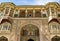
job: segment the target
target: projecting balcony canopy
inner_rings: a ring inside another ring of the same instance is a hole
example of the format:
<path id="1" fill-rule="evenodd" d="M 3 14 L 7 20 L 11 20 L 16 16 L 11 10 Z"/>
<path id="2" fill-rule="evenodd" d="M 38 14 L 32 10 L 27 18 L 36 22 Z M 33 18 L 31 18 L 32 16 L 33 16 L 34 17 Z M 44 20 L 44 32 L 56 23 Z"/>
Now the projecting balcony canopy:
<path id="1" fill-rule="evenodd" d="M 0 24 L 5 23 L 3 22 L 7 22 L 11 24 L 12 22 L 10 20 L 6 19 L 2 19 L 1 23 Z"/>
<path id="2" fill-rule="evenodd" d="M 51 19 L 48 23 L 48 24 L 52 22 L 56 22 L 60 24 L 60 22 L 56 19 L 55 18 Z"/>

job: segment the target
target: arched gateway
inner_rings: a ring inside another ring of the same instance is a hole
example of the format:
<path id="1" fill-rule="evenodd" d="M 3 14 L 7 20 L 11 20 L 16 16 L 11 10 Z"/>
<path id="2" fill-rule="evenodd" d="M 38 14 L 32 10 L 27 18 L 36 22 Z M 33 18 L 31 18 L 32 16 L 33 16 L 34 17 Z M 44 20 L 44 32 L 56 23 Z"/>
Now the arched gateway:
<path id="1" fill-rule="evenodd" d="M 39 41 L 39 30 L 37 26 L 31 24 L 27 24 L 29 25 L 24 25 L 26 26 L 22 27 L 21 32 L 21 37 L 20 41 Z"/>
<path id="2" fill-rule="evenodd" d="M 8 39 L 6 37 L 2 36 L 1 38 L 0 36 L 0 41 L 8 41 Z"/>
<path id="3" fill-rule="evenodd" d="M 53 41 L 60 41 L 60 37 L 59 36 L 55 36 L 50 40 Z"/>

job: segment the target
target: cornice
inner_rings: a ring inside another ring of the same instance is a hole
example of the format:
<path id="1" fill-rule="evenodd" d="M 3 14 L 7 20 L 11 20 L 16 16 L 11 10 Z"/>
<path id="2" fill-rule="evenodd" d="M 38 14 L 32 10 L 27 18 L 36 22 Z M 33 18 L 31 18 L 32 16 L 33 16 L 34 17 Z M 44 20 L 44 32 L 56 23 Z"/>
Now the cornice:
<path id="1" fill-rule="evenodd" d="M 14 7 L 23 8 L 34 8 L 32 7 L 37 8 L 42 7 L 46 7 L 50 5 L 54 5 L 60 7 L 60 4 L 56 2 L 48 2 L 47 4 L 43 5 L 15 5 L 14 3 L 10 2 L 2 2 L 0 5 L 0 7 L 3 7 L 5 5 L 10 5 Z"/>

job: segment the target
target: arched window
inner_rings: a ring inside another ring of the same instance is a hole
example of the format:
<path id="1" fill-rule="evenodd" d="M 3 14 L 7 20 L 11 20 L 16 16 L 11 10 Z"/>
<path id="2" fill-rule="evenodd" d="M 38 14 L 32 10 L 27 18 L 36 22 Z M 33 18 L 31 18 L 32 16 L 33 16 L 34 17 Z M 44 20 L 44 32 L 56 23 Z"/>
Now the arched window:
<path id="1" fill-rule="evenodd" d="M 35 30 L 35 36 L 39 36 L 39 30 Z"/>
<path id="2" fill-rule="evenodd" d="M 8 39 L 6 37 L 2 36 L 1 38 L 0 36 L 0 41 L 8 41 Z"/>
<path id="3" fill-rule="evenodd" d="M 54 33 L 55 33 L 59 32 L 59 28 L 60 30 L 59 25 L 55 24 L 52 24 L 50 27 L 50 31 Z"/>
<path id="4" fill-rule="evenodd" d="M 27 30 L 25 30 L 23 29 L 21 34 L 22 36 L 26 36 L 28 34 Z"/>
<path id="5" fill-rule="evenodd" d="M 50 32 L 51 33 L 59 33 L 60 31 L 60 25 L 59 27 L 60 23 L 59 21 L 57 21 L 59 20 L 54 18 L 49 21 L 49 26 L 50 30 L 49 28 Z"/>
<path id="6" fill-rule="evenodd" d="M 0 27 L 0 31 L 9 31 L 11 27 L 11 24 L 7 22 L 5 22 L 1 24 Z"/>

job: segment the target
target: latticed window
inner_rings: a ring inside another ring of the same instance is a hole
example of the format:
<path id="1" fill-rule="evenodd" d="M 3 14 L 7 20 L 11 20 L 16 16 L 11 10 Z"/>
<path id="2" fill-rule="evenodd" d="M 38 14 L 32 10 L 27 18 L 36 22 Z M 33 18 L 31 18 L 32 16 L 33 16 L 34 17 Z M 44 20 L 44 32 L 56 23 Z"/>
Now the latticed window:
<path id="1" fill-rule="evenodd" d="M 18 17 L 19 16 L 18 11 L 17 9 L 14 13 L 14 17 Z"/>
<path id="2" fill-rule="evenodd" d="M 56 31 L 57 30 L 57 26 L 56 25 L 52 25 L 52 29 Z"/>
<path id="3" fill-rule="evenodd" d="M 60 17 L 60 13 L 58 13 L 58 17 Z"/>
<path id="4" fill-rule="evenodd" d="M 14 17 L 18 17 L 18 14 L 14 14 Z"/>
<path id="5" fill-rule="evenodd" d="M 51 31 L 54 32 L 59 32 L 59 28 L 60 29 L 58 25 L 54 24 L 56 25 L 51 25 Z"/>
<path id="6" fill-rule="evenodd" d="M 35 30 L 35 36 L 39 36 L 39 31 L 37 30 Z"/>
<path id="7" fill-rule="evenodd" d="M 27 30 L 22 30 L 22 31 L 21 35 L 24 36 L 26 36 L 28 34 Z"/>
<path id="8" fill-rule="evenodd" d="M 6 31 L 10 30 L 11 24 L 6 22 L 6 23 L 1 24 L 0 27 L 0 31 Z"/>
<path id="9" fill-rule="evenodd" d="M 43 17 L 47 17 L 46 14 L 43 14 Z"/>

